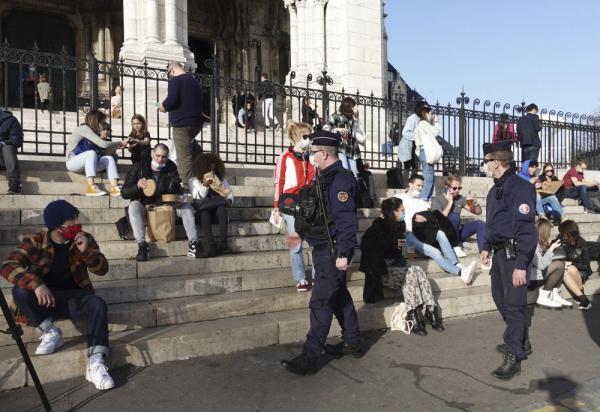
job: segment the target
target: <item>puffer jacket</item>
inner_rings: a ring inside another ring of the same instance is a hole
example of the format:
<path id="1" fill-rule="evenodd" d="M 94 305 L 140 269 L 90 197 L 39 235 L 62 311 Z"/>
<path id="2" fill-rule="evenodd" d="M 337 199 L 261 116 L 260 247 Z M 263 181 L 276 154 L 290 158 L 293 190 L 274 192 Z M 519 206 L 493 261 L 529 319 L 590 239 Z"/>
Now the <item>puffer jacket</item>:
<path id="1" fill-rule="evenodd" d="M 144 205 L 158 205 L 162 204 L 161 197 L 164 194 L 180 194 L 182 191 L 181 183 L 175 163 L 168 159 L 164 168 L 159 172 L 158 179 L 156 179 L 150 165 L 150 159 L 131 166 L 128 172 L 121 190 L 121 194 L 124 199 L 134 200 L 138 200 Z M 142 178 L 157 180 L 155 194 L 151 197 L 146 197 L 142 189 L 138 188 L 137 183 Z"/>

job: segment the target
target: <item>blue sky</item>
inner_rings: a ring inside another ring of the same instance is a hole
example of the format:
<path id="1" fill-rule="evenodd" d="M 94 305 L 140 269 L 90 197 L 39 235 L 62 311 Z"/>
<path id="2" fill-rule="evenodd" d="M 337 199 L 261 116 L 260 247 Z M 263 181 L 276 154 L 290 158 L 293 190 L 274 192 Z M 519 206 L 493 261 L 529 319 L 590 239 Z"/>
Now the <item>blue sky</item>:
<path id="1" fill-rule="evenodd" d="M 600 113 L 600 0 L 548 1 L 433 0 L 428 2 L 400 0 L 387 0 L 385 8 L 388 37 L 388 58 L 408 83 L 431 102 L 454 103 L 463 85 L 472 102 L 474 98 L 516 104 L 524 98 L 526 102 L 536 102 L 539 107 L 581 113 Z"/>

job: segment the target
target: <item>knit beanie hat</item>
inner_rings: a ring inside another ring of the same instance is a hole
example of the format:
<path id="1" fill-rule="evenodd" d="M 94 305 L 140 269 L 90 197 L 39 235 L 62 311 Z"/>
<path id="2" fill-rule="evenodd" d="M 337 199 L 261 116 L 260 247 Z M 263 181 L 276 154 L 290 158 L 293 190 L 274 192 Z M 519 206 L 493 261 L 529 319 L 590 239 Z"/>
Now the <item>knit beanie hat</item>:
<path id="1" fill-rule="evenodd" d="M 63 224 L 67 220 L 75 215 L 79 214 L 79 210 L 67 201 L 61 199 L 50 202 L 44 209 L 43 214 L 44 222 L 48 229 L 52 230 Z"/>

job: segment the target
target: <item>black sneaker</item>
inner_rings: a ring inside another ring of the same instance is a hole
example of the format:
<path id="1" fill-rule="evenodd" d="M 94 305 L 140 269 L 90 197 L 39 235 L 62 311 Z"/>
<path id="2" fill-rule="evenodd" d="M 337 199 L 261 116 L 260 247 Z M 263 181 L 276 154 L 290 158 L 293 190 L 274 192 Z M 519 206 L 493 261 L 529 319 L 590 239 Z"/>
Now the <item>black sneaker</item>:
<path id="1" fill-rule="evenodd" d="M 200 257 L 201 253 L 201 249 L 199 241 L 195 240 L 197 241 L 190 241 L 188 244 L 188 251 L 187 256 L 190 257 L 196 258 Z"/>
<path id="2" fill-rule="evenodd" d="M 581 310 L 589 310 L 592 306 L 591 302 L 589 300 L 585 295 L 580 295 L 582 296 L 578 297 L 579 303 L 578 308 Z"/>
<path id="3" fill-rule="evenodd" d="M 336 357 L 340 358 L 344 356 L 351 356 L 355 358 L 360 358 L 364 355 L 360 343 L 354 344 L 349 344 L 345 342 L 341 342 L 335 345 L 327 344 L 324 345 L 324 349 L 326 353 Z"/>
<path id="4" fill-rule="evenodd" d="M 529 339 L 526 339 L 523 345 L 523 349 L 526 353 L 527 355 L 531 355 L 533 352 L 531 343 Z M 496 348 L 497 352 L 502 353 L 504 353 L 503 354 L 507 352 L 507 347 L 505 343 L 503 343 L 496 346 Z"/>
<path id="5" fill-rule="evenodd" d="M 317 366 L 317 359 L 310 357 L 303 353 L 298 356 L 292 359 L 288 360 L 284 360 L 280 362 L 281 366 L 290 372 L 299 375 L 303 376 L 310 375 L 314 375 L 318 371 Z"/>
<path id="6" fill-rule="evenodd" d="M 11 195 L 16 194 L 20 194 L 22 190 L 22 185 L 19 183 L 11 183 L 10 185 L 9 183 L 9 188 L 7 192 L 7 194 Z"/>
<path id="7" fill-rule="evenodd" d="M 521 370 L 521 362 L 514 354 L 510 353 L 505 353 L 502 365 L 495 369 L 491 374 L 495 377 L 502 380 L 508 380 L 519 374 Z"/>
<path id="8" fill-rule="evenodd" d="M 136 256 L 136 261 L 141 262 L 147 261 L 148 259 L 149 250 L 148 246 L 146 242 L 143 242 L 138 244 L 138 252 Z"/>

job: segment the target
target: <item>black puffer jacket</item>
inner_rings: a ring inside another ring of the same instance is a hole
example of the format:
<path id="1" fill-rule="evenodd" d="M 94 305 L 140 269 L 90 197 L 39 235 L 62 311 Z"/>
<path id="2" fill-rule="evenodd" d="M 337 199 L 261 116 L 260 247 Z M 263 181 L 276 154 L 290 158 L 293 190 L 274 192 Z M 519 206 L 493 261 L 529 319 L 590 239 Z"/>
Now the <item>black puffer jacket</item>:
<path id="1" fill-rule="evenodd" d="M 571 262 L 579 271 L 584 281 L 592 274 L 591 263 L 593 261 L 598 261 L 600 258 L 600 243 L 596 242 L 589 242 L 580 237 L 577 240 L 575 245 L 572 245 L 567 242 L 563 243 L 566 254 L 566 260 Z"/>
<path id="2" fill-rule="evenodd" d="M 164 168 L 159 172 L 158 179 L 155 179 L 154 174 L 150 166 L 150 160 L 146 160 L 132 166 L 129 170 L 124 182 L 121 192 L 123 199 L 137 200 L 146 205 L 160 205 L 162 202 L 160 197 L 164 194 L 178 194 L 182 192 L 181 184 L 176 165 L 169 159 Z M 145 196 L 142 189 L 137 188 L 138 181 L 143 178 L 156 180 L 156 191 L 153 197 L 149 197 Z"/>

